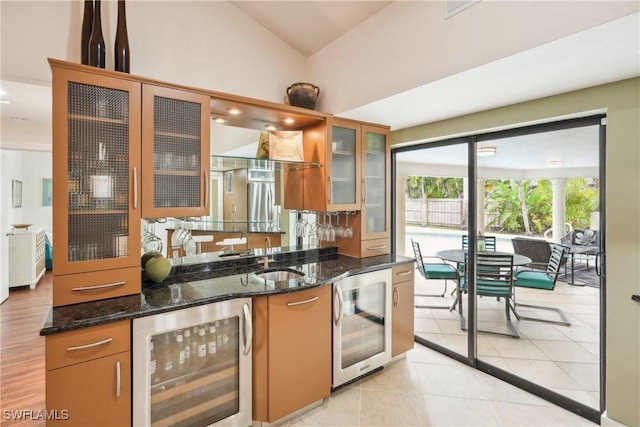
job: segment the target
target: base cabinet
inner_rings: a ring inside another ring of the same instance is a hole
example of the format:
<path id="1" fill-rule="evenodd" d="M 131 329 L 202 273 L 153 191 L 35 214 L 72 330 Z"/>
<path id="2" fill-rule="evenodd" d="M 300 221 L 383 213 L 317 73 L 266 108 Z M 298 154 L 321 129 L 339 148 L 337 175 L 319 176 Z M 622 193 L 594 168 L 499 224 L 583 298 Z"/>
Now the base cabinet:
<path id="1" fill-rule="evenodd" d="M 253 417 L 255 421 L 274 422 L 330 395 L 331 389 L 331 286 L 321 286 L 307 290 L 254 299 L 253 376 Z"/>
<path id="2" fill-rule="evenodd" d="M 9 287 L 25 286 L 29 285 L 32 290 L 36 285 L 45 272 L 45 227 L 41 227 L 31 230 L 24 231 L 19 230 L 9 235 Z"/>
<path id="3" fill-rule="evenodd" d="M 392 358 L 410 350 L 414 347 L 414 276 L 415 268 L 413 263 L 394 266 L 392 270 L 393 277 L 392 282 Z"/>
<path id="4" fill-rule="evenodd" d="M 106 426 L 127 426 L 131 424 L 131 363 L 130 340 L 130 321 L 123 321 L 46 336 L 46 403 L 48 418 L 46 426 Z"/>

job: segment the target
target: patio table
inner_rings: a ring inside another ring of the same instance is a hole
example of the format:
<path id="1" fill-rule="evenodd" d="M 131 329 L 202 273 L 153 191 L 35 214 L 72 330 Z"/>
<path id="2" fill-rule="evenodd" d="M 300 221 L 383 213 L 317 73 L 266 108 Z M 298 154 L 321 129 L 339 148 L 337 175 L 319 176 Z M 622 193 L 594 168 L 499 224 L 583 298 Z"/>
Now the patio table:
<path id="1" fill-rule="evenodd" d="M 445 250 L 442 250 L 435 253 L 435 256 L 450 262 L 461 263 L 465 263 L 466 259 L 467 250 L 459 249 L 449 249 Z M 529 257 L 519 254 L 514 254 L 506 252 L 495 252 L 491 251 L 485 253 L 496 254 L 506 254 L 513 255 L 513 266 L 520 266 L 529 264 L 533 261 Z"/>

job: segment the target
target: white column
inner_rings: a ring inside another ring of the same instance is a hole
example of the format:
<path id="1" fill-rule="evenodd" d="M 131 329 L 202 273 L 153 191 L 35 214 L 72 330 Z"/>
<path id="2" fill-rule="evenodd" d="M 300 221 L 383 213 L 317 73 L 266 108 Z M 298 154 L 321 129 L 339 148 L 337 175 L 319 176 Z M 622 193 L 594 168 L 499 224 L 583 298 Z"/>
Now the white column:
<path id="1" fill-rule="evenodd" d="M 485 179 L 481 178 L 478 178 L 476 184 L 476 208 L 477 228 L 478 232 L 484 235 L 485 229 L 485 225 L 484 221 L 485 211 L 484 207 L 485 201 Z"/>
<path id="2" fill-rule="evenodd" d="M 396 175 L 396 179 L 395 184 L 396 188 L 395 215 L 396 222 L 395 226 L 396 236 L 396 254 L 401 255 L 406 255 L 406 246 L 407 246 L 405 229 L 406 227 L 405 187 L 407 176 L 405 175 Z"/>
<path id="3" fill-rule="evenodd" d="M 552 238 L 554 243 L 560 243 L 560 239 L 565 235 L 565 216 L 566 207 L 565 203 L 566 195 L 566 187 L 567 179 L 553 178 L 555 179 L 551 179 L 552 187 Z"/>

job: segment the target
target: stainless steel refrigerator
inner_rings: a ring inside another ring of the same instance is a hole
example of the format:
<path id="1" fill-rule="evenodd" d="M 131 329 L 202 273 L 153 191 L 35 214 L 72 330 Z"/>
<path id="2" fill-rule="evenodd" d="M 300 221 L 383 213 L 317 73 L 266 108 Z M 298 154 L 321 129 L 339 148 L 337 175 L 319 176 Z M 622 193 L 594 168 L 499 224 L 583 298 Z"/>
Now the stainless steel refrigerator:
<path id="1" fill-rule="evenodd" d="M 248 226 L 250 231 L 272 231 L 278 228 L 276 215 L 275 202 L 275 179 L 274 170 L 272 165 L 261 165 L 259 161 L 255 161 L 252 168 L 248 169 L 247 180 L 247 204 Z"/>

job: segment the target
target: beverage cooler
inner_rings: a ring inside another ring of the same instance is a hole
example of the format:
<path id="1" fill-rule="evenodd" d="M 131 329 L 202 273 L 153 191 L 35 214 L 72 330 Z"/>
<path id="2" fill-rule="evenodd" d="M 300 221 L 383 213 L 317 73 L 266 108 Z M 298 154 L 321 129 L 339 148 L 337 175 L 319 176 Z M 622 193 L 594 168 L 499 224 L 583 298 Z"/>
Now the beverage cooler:
<path id="1" fill-rule="evenodd" d="M 348 277 L 333 284 L 333 376 L 332 387 L 337 387 L 386 365 L 391 359 L 391 295 L 392 277 L 390 269 L 383 270 Z"/>
<path id="2" fill-rule="evenodd" d="M 133 320 L 133 426 L 248 426 L 252 424 L 251 402 L 252 342 L 251 298 L 243 298 L 216 303 L 140 318 Z"/>

